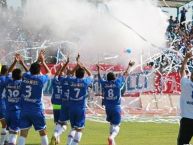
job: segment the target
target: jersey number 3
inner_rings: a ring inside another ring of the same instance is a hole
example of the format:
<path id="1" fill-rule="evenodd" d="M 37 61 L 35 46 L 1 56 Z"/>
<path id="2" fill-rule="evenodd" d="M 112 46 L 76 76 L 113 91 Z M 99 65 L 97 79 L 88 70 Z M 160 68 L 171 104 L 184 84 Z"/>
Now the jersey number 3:
<path id="1" fill-rule="evenodd" d="M 26 96 L 24 97 L 29 98 L 31 97 L 32 87 L 28 85 L 27 87 L 26 85 L 26 91 L 25 89 L 26 93 Z"/>

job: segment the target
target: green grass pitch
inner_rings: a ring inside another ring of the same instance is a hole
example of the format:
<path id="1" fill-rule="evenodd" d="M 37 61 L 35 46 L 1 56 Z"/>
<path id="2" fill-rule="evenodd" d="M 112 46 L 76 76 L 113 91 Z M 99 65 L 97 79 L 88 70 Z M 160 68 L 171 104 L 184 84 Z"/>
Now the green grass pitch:
<path id="1" fill-rule="evenodd" d="M 117 138 L 116 139 L 117 145 L 176 145 L 176 140 L 178 132 L 179 125 L 177 124 L 169 124 L 149 123 L 145 123 L 125 122 L 121 124 L 121 129 L 119 134 Z M 87 121 L 80 145 L 107 145 L 107 141 L 109 125 L 106 123 L 99 123 L 95 122 Z M 40 138 L 38 132 L 36 132 L 32 129 L 31 128 L 27 141 L 27 145 L 39 145 L 40 143 Z M 49 138 L 49 141 L 53 132 L 54 125 L 53 120 L 47 120 L 47 130 Z M 70 127 L 68 125 L 68 129 L 61 137 L 61 141 L 60 145 L 66 145 L 66 140 L 67 134 L 69 131 Z"/>

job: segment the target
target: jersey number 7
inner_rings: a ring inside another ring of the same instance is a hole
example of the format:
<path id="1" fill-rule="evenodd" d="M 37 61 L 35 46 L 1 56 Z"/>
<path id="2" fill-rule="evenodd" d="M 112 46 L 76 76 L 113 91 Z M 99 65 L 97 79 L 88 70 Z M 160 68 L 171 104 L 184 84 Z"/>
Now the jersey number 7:
<path id="1" fill-rule="evenodd" d="M 79 88 L 75 88 L 74 91 L 76 91 L 75 99 L 76 98 L 80 97 L 79 96 L 80 90 Z"/>

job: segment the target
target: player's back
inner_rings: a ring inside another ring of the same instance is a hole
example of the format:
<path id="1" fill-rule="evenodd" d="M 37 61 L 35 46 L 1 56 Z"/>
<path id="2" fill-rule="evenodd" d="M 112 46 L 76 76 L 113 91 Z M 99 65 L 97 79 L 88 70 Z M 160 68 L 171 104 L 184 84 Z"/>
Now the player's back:
<path id="1" fill-rule="evenodd" d="M 69 101 L 69 94 L 70 90 L 68 89 L 70 89 L 69 84 L 70 86 L 69 81 L 71 77 L 69 76 L 65 76 L 67 77 L 62 77 L 61 81 L 62 85 L 62 102 L 63 104 L 67 104 Z"/>
<path id="2" fill-rule="evenodd" d="M 17 110 L 21 108 L 21 103 L 20 105 L 21 101 L 20 103 L 21 99 L 21 80 L 14 80 L 10 79 L 8 80 L 7 80 L 5 89 L 6 91 L 6 107 L 8 111 Z"/>
<path id="3" fill-rule="evenodd" d="M 60 105 L 61 103 L 62 89 L 62 84 L 61 79 L 63 78 L 59 77 L 54 77 L 52 80 L 52 96 L 51 100 L 52 104 L 56 104 Z"/>
<path id="4" fill-rule="evenodd" d="M 6 108 L 5 104 L 4 91 L 5 87 L 5 83 L 7 79 L 8 78 L 4 75 L 0 75 L 0 109 L 5 109 Z"/>
<path id="5" fill-rule="evenodd" d="M 104 80 L 100 80 L 102 87 L 104 100 L 104 104 L 105 106 L 120 105 L 121 101 L 121 90 L 123 89 L 125 80 L 124 77 L 121 76 L 116 79 L 111 81 Z"/>
<path id="6" fill-rule="evenodd" d="M 22 91 L 21 95 L 22 99 L 22 106 L 23 110 L 28 111 L 36 111 L 40 109 L 43 109 L 42 98 L 44 84 L 49 80 L 48 75 L 32 75 L 32 74 L 28 72 L 23 75 L 22 86 Z"/>
<path id="7" fill-rule="evenodd" d="M 1 96 L 3 92 L 5 87 L 5 83 L 7 78 L 8 77 L 4 75 L 0 75 L 0 94 Z"/>
<path id="8" fill-rule="evenodd" d="M 72 106 L 76 107 L 77 104 L 80 107 L 85 107 L 86 103 L 85 101 L 88 91 L 89 84 L 90 86 L 93 80 L 92 77 L 86 77 L 81 79 L 77 78 L 70 78 L 69 81 L 70 94 L 69 97 L 70 102 L 70 106 Z"/>

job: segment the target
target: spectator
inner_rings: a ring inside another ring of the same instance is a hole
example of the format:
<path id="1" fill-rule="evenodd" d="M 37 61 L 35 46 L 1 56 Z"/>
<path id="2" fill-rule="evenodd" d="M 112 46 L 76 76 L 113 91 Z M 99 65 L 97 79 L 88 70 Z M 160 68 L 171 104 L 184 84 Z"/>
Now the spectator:
<path id="1" fill-rule="evenodd" d="M 186 20 L 186 15 L 187 11 L 183 6 L 183 8 L 180 13 L 181 13 L 180 24 L 181 27 L 185 28 L 185 23 L 184 23 Z"/>
<path id="2" fill-rule="evenodd" d="M 173 22 L 176 27 L 179 23 L 178 17 L 177 16 Z"/>
<path id="3" fill-rule="evenodd" d="M 168 31 L 172 31 L 172 29 L 174 25 L 174 23 L 173 16 L 170 16 L 170 19 L 167 21 L 169 22 Z"/>

